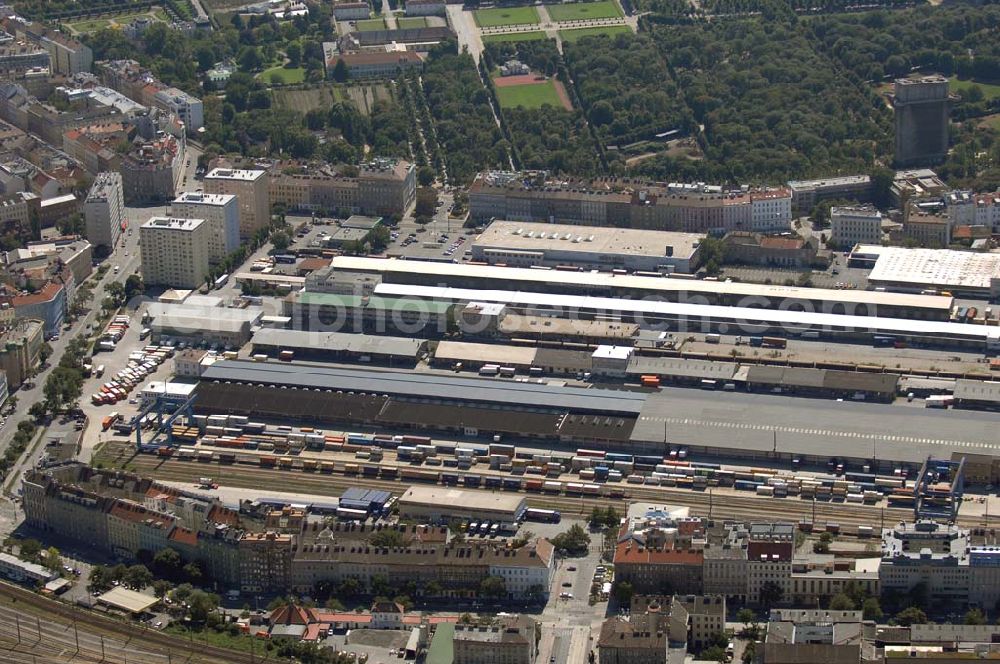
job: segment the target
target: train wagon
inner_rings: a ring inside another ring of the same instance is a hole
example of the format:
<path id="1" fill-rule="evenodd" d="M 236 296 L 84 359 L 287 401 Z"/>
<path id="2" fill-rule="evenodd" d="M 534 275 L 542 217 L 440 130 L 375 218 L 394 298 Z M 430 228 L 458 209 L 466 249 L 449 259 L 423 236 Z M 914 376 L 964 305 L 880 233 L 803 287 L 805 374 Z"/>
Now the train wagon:
<path id="1" fill-rule="evenodd" d="M 503 490 L 518 491 L 522 488 L 522 480 L 515 478 L 504 478 L 502 481 Z"/>
<path id="2" fill-rule="evenodd" d="M 561 493 L 563 486 L 561 482 L 555 481 L 546 481 L 543 485 L 543 489 L 546 493 L 550 493 L 557 494 Z"/>
<path id="3" fill-rule="evenodd" d="M 463 482 L 464 486 L 474 488 L 480 486 L 481 482 L 481 477 L 477 475 L 465 475 L 463 478 Z"/>
<path id="4" fill-rule="evenodd" d="M 494 476 L 486 476 L 484 480 L 486 488 L 502 488 L 502 478 Z"/>

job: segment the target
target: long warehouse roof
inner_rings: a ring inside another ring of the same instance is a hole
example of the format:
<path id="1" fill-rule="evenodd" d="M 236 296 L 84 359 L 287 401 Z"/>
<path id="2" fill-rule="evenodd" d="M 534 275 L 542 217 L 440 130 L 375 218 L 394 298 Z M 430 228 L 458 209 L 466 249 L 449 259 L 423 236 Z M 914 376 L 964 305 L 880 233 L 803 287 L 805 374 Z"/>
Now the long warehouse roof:
<path id="1" fill-rule="evenodd" d="M 560 386 L 491 378 L 469 378 L 443 374 L 339 368 L 297 363 L 257 362 L 238 360 L 225 360 L 215 363 L 204 372 L 202 380 L 267 384 L 312 389 L 335 390 L 425 399 L 503 404 L 513 406 L 586 412 L 638 414 L 642 409 L 647 394 L 633 391 Z"/>
<path id="2" fill-rule="evenodd" d="M 512 283 L 535 284 L 544 289 L 547 284 L 562 284 L 594 288 L 600 287 L 668 293 L 711 294 L 864 304 L 944 310 L 951 311 L 952 297 L 873 291 L 843 290 L 732 282 L 622 275 L 604 272 L 577 272 L 420 261 L 344 256 L 333 258 L 331 265 L 335 270 L 389 273 L 414 273 L 443 279 L 452 278 L 489 278 Z"/>
<path id="3" fill-rule="evenodd" d="M 254 334 L 252 340 L 255 345 L 277 347 L 290 350 L 300 349 L 338 351 L 395 355 L 399 356 L 416 357 L 426 342 L 425 340 L 400 337 L 334 332 L 323 332 L 269 328 L 262 328 Z"/>
<path id="4" fill-rule="evenodd" d="M 698 391 L 680 388 L 665 388 L 649 397 L 632 433 L 633 441 L 662 442 L 665 434 L 667 443 L 718 448 L 727 448 L 784 453 L 872 458 L 873 451 L 877 458 L 919 463 L 930 454 L 948 457 L 952 452 L 1000 455 L 1000 443 L 996 438 L 996 415 L 978 412 L 911 408 L 899 406 L 841 401 L 829 401 L 774 395 Z"/>
<path id="5" fill-rule="evenodd" d="M 623 312 L 690 318 L 693 322 L 704 318 L 733 321 L 734 326 L 744 323 L 750 328 L 757 324 L 787 325 L 802 328 L 869 330 L 875 332 L 950 336 L 987 340 L 1000 340 L 1000 327 L 950 322 L 820 313 L 790 310 L 711 305 L 516 291 L 467 289 L 382 283 L 375 288 L 377 294 L 418 298 L 434 298 L 438 300 L 499 302 L 510 305 L 544 306 L 558 308 L 571 313 L 576 310 L 598 310 L 608 314 Z"/>

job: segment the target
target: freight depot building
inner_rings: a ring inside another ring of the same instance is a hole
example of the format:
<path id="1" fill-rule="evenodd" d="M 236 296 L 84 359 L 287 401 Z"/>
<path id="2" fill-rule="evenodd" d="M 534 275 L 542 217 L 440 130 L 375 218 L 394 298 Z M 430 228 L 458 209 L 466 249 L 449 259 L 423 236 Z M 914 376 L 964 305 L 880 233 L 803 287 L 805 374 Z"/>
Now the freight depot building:
<path id="1" fill-rule="evenodd" d="M 632 271 L 692 273 L 700 262 L 699 246 L 704 236 L 700 234 L 632 229 L 585 227 L 563 224 L 533 223 L 505 221 L 494 221 L 472 244 L 472 259 L 491 264 L 503 264 L 514 267 L 549 266 L 572 266 L 584 268 L 622 269 Z"/>
<path id="2" fill-rule="evenodd" d="M 253 414 L 263 418 L 317 420 L 383 427 L 388 430 L 409 431 L 415 428 L 449 432 L 466 436 L 492 436 L 498 434 L 555 442 L 562 439 L 585 442 L 625 444 L 647 395 L 638 391 L 583 388 L 449 375 L 374 369 L 351 369 L 307 364 L 226 360 L 217 362 L 203 373 L 197 392 L 196 408 L 205 413 Z"/>
<path id="3" fill-rule="evenodd" d="M 987 460 L 982 477 L 1000 481 L 1000 447 L 995 434 L 996 414 L 967 411 L 924 409 L 847 401 L 808 401 L 793 396 L 669 388 L 637 391 L 570 387 L 484 378 L 372 369 L 338 369 L 293 363 L 259 362 L 223 360 L 206 369 L 197 391 L 196 409 L 204 413 L 252 414 L 263 419 L 337 422 L 403 432 L 424 429 L 486 440 L 499 433 L 511 441 L 543 441 L 554 448 L 600 444 L 611 450 L 665 454 L 669 447 L 683 446 L 703 458 L 788 462 L 797 457 L 804 463 L 825 464 L 832 456 L 862 464 L 874 461 L 878 472 L 889 472 L 900 463 L 916 469 L 929 455 L 946 458 L 964 454 Z"/>
<path id="4" fill-rule="evenodd" d="M 517 522 L 527 507 L 525 497 L 506 493 L 489 493 L 434 486 L 411 486 L 397 501 L 400 518 L 433 523 L 442 523 L 452 520 L 487 521 L 508 524 Z"/>

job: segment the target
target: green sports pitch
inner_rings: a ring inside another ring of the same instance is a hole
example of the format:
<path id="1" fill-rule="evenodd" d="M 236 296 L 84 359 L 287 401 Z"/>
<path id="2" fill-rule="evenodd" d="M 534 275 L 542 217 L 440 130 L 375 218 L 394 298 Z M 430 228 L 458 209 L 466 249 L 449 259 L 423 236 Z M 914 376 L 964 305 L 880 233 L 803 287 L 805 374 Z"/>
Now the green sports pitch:
<path id="1" fill-rule="evenodd" d="M 495 27 L 509 25 L 538 24 L 540 20 L 536 8 L 532 6 L 483 9 L 475 10 L 474 17 L 478 27 Z"/>

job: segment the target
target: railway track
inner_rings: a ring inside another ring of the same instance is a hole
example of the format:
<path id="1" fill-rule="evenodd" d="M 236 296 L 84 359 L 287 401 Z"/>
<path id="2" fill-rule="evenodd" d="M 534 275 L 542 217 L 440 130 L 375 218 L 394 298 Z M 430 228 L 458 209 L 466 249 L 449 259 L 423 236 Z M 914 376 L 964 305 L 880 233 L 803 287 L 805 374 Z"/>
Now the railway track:
<path id="1" fill-rule="evenodd" d="M 47 598 L 19 587 L 3 582 L 0 586 L 0 597 L 11 603 L 0 609 L 0 661 L 50 662 L 54 661 L 99 662 L 106 664 L 215 664 L 221 663 L 254 664 L 264 661 L 263 656 L 226 649 L 204 643 L 190 642 L 184 639 L 109 618 Z"/>
<path id="2" fill-rule="evenodd" d="M 669 503 L 689 507 L 693 514 L 721 519 L 780 519 L 794 521 L 834 522 L 848 528 L 855 528 L 860 525 L 890 524 L 913 517 L 911 510 L 844 503 L 832 503 L 791 498 L 770 498 L 710 491 L 697 491 L 638 485 L 625 485 L 627 499 Z M 297 492 L 333 496 L 341 494 L 346 488 L 362 483 L 373 488 L 382 488 L 398 494 L 401 487 L 415 482 L 411 480 L 389 479 L 297 470 L 283 470 L 239 464 L 213 464 L 211 472 L 220 483 L 238 487 L 280 491 L 292 490 Z M 119 455 L 119 462 L 138 473 L 164 480 L 182 482 L 195 482 L 209 472 L 205 463 L 134 453 L 129 449 L 128 453 Z M 566 514 L 588 515 L 595 506 L 606 507 L 623 501 L 606 497 L 555 495 L 522 491 L 531 507 L 559 510 Z"/>

